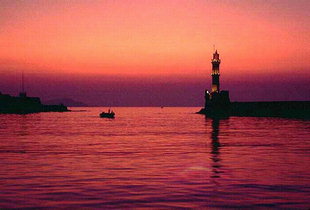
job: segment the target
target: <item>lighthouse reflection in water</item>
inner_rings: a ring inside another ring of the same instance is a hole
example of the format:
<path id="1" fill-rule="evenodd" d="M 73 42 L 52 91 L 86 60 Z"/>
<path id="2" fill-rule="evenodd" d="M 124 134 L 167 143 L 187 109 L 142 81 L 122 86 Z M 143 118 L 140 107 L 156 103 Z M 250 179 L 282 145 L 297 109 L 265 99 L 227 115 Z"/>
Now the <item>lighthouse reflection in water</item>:
<path id="1" fill-rule="evenodd" d="M 1 162 L 0 183 L 0 208 L 163 208 L 209 208 L 239 207 L 250 208 L 261 207 L 290 208 L 309 208 L 310 177 L 309 162 L 310 141 L 309 139 L 310 121 L 275 118 L 233 117 L 225 119 L 211 119 L 201 115 L 193 114 L 199 108 L 116 108 L 117 116 L 114 120 L 97 117 L 99 112 L 108 108 L 85 108 L 86 112 L 50 113 L 43 113 L 24 115 L 0 115 L 0 158 Z"/>
<path id="2" fill-rule="evenodd" d="M 215 178 L 219 177 L 220 171 L 220 166 L 221 168 L 220 161 L 220 149 L 221 143 L 220 145 L 218 134 L 219 136 L 219 129 L 220 119 L 216 118 L 214 119 L 212 119 L 212 130 L 211 137 L 212 149 L 211 154 L 212 154 L 211 158 L 214 163 L 212 164 L 214 175 L 211 177 Z"/>

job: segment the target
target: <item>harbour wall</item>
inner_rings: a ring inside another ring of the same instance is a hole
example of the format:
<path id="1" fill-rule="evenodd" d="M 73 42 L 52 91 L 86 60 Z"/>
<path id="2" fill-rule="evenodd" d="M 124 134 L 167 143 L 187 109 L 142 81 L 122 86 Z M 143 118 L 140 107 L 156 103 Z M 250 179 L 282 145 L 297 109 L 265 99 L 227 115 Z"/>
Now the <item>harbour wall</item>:
<path id="1" fill-rule="evenodd" d="M 272 101 L 268 102 L 231 102 L 229 108 L 231 116 L 245 116 L 266 117 L 278 117 L 299 118 L 310 119 L 310 101 Z"/>

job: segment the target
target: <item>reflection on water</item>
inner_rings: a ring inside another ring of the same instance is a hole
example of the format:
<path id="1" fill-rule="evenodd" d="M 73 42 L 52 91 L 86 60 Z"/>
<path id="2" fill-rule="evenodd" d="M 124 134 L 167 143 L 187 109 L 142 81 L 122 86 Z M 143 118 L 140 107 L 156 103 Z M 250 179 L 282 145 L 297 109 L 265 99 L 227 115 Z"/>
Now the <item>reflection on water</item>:
<path id="1" fill-rule="evenodd" d="M 220 119 L 214 118 L 216 119 L 212 119 L 212 130 L 211 135 L 212 145 L 211 156 L 211 160 L 213 161 L 212 165 L 213 169 L 212 168 L 213 174 L 211 177 L 212 178 L 219 178 L 221 173 L 220 170 L 221 166 L 220 161 L 220 148 L 221 146 L 219 140 L 219 125 Z"/>
<path id="2" fill-rule="evenodd" d="M 247 118 L 231 117 L 227 119 L 210 119 L 200 115 L 192 114 L 199 108 L 115 108 L 117 116 L 115 120 L 103 119 L 97 115 L 105 108 L 86 108 L 87 112 L 51 113 L 44 113 L 25 115 L 0 115 L 0 159 L 1 163 L 0 178 L 0 208 L 131 208 L 135 207 L 148 208 L 204 208 L 208 207 L 219 208 L 231 207 L 238 208 L 309 208 L 310 178 L 309 162 L 310 158 L 310 121 L 274 118 Z"/>

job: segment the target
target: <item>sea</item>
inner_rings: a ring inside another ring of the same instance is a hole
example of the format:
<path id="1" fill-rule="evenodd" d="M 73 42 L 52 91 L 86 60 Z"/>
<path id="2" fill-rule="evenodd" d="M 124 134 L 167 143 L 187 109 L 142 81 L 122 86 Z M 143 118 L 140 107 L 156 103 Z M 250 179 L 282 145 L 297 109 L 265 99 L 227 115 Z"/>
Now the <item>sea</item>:
<path id="1" fill-rule="evenodd" d="M 115 107 L 116 119 L 99 118 L 99 113 L 109 108 L 103 107 L 79 107 L 63 113 L 53 112 L 22 115 L 0 114 L 0 208 L 21 208 L 39 209 L 43 208 L 60 209 L 143 209 L 147 208 L 158 209 L 186 209 L 190 208 L 211 209 L 233 208 L 258 209 L 310 209 L 310 121 L 296 119 L 252 117 L 231 117 L 224 119 L 212 119 L 194 113 L 199 111 L 200 107 L 142 107 Z"/>

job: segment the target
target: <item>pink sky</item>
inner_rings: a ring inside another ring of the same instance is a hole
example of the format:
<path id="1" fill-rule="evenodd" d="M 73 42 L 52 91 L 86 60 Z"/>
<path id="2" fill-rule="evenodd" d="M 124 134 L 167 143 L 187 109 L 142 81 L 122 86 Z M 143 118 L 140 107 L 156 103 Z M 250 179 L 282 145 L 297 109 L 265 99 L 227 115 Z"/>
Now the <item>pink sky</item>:
<path id="1" fill-rule="evenodd" d="M 210 89 L 211 60 L 214 43 L 222 60 L 220 69 L 221 75 L 221 88 L 230 90 L 232 101 L 241 100 L 310 100 L 310 91 L 308 87 L 310 80 L 310 2 L 306 0 L 293 1 L 289 0 L 154 0 L 88 0 L 34 0 L 30 1 L 0 0 L 0 84 L 0 91 L 16 95 L 19 91 L 21 71 L 26 73 L 26 89 L 29 94 L 44 99 L 63 97 L 71 97 L 93 105 L 106 104 L 106 97 L 124 95 L 122 99 L 110 99 L 123 102 L 115 105 L 160 105 L 164 101 L 170 105 L 187 105 L 191 106 L 203 104 L 203 93 L 205 88 Z"/>
<path id="2" fill-rule="evenodd" d="M 12 0 L 0 0 L 1 27 L 0 34 L 0 71 L 12 72 L 24 69 L 29 72 L 44 73 L 49 73 L 121 75 L 169 75 L 173 74 L 197 76 L 210 73 L 210 60 L 214 43 L 219 51 L 223 61 L 221 68 L 222 73 L 231 76 L 246 74 L 264 74 L 281 72 L 289 75 L 296 72 L 304 74 L 309 71 L 310 63 L 310 30 L 309 1 L 272 0 L 268 1 L 249 0 L 218 0 L 214 1 L 206 0 L 115 0 L 95 1 L 73 0 L 69 1 L 51 0 L 16 1 Z"/>

